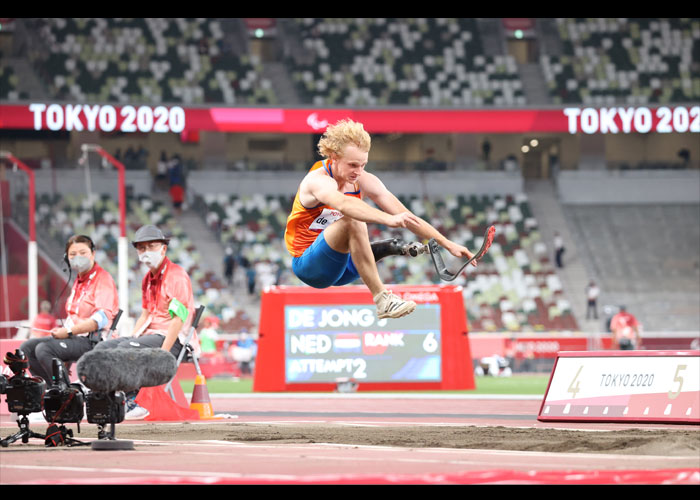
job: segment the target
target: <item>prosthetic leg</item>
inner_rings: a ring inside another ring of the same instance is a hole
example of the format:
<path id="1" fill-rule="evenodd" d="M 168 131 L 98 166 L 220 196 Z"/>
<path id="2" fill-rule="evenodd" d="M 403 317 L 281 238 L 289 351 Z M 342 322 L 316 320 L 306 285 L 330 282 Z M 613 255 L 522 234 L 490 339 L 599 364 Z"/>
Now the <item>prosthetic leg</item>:
<path id="1" fill-rule="evenodd" d="M 376 263 L 388 256 L 401 255 L 415 257 L 421 254 L 430 252 L 429 247 L 428 246 L 418 242 L 411 242 L 407 243 L 396 238 L 384 240 L 371 243 L 372 250 Z"/>

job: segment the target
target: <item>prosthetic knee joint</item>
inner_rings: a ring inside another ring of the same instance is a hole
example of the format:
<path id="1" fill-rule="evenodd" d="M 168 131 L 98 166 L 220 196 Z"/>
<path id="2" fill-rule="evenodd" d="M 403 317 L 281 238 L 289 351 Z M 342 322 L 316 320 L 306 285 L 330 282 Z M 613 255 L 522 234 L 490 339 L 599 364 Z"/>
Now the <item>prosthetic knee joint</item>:
<path id="1" fill-rule="evenodd" d="M 418 242 L 413 242 L 407 243 L 396 238 L 384 240 L 371 243 L 372 250 L 376 263 L 387 256 L 400 255 L 415 257 L 423 253 L 428 253 L 429 251 L 428 246 Z"/>

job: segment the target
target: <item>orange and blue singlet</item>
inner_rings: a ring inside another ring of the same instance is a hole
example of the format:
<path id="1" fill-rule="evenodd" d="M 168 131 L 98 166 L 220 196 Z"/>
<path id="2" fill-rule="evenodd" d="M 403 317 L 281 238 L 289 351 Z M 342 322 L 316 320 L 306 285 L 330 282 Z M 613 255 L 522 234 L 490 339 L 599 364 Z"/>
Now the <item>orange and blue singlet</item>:
<path id="1" fill-rule="evenodd" d="M 337 220 L 343 217 L 342 213 L 322 203 L 312 207 L 305 207 L 300 203 L 298 190 L 294 200 L 292 210 L 288 218 L 285 234 L 285 242 L 288 250 L 293 257 L 292 268 L 296 276 L 302 281 L 310 286 L 317 288 L 325 288 L 331 286 L 340 286 L 356 280 L 359 275 L 349 255 L 339 252 L 329 247 L 323 236 L 323 230 Z M 317 161 L 309 171 L 324 168 L 330 177 L 333 178 L 332 164 L 329 160 Z M 360 190 L 356 187 L 355 191 L 343 193 L 346 195 L 361 198 Z"/>

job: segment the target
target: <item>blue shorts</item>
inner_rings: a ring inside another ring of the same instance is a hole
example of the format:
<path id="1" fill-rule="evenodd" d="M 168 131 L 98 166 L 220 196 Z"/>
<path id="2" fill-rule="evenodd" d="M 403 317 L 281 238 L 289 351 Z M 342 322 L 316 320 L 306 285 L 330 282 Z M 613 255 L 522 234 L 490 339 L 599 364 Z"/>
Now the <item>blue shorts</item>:
<path id="1" fill-rule="evenodd" d="M 341 286 L 352 282 L 359 278 L 359 274 L 349 254 L 345 254 L 332 249 L 325 240 L 323 232 L 321 232 L 312 245 L 309 246 L 301 256 L 292 258 L 292 270 L 301 281 L 314 288 L 326 288 L 332 286 Z"/>

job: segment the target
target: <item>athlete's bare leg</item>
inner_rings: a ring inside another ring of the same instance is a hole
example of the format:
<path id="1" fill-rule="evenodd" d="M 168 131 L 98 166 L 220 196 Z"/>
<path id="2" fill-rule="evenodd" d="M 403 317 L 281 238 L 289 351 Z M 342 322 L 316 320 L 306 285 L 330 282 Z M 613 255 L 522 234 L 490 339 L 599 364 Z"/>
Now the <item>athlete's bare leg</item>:
<path id="1" fill-rule="evenodd" d="M 331 248 L 342 253 L 350 253 L 354 264 L 361 278 L 374 297 L 385 289 L 381 281 L 370 243 L 367 224 L 349 217 L 343 217 L 324 230 L 324 238 Z"/>
<path id="2" fill-rule="evenodd" d="M 412 301 L 406 301 L 386 290 L 379 276 L 374 254 L 369 239 L 367 224 L 348 217 L 343 217 L 324 230 L 324 237 L 328 245 L 333 249 L 342 253 L 350 253 L 354 264 L 361 278 L 370 291 L 377 307 L 377 315 L 378 319 L 389 318 L 399 318 L 413 312 L 416 307 L 416 303 Z"/>

